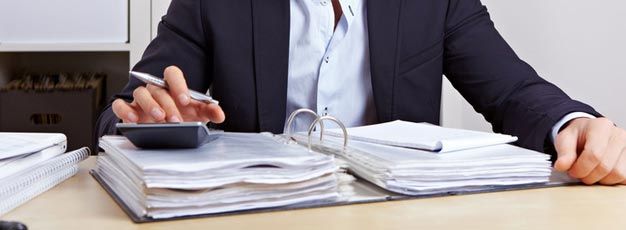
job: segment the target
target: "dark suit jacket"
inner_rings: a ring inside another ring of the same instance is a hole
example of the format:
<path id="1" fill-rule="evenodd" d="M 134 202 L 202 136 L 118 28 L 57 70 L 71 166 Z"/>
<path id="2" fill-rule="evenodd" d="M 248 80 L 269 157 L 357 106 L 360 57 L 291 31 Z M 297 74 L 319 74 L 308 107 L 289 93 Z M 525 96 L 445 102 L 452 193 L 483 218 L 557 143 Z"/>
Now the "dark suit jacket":
<path id="1" fill-rule="evenodd" d="M 567 113 L 581 111 L 600 116 L 591 107 L 571 99 L 557 87 L 541 78 L 528 64 L 520 60 L 495 29 L 486 9 L 479 0 L 367 0 L 367 6 L 373 93 L 379 121 L 384 122 L 398 119 L 439 124 L 442 76 L 448 77 L 455 87 L 493 126 L 494 131 L 518 136 L 520 146 L 541 151 L 553 125 Z M 285 120 L 287 88 L 290 20 L 290 0 L 174 0 L 159 26 L 159 33 L 146 50 L 142 59 L 133 69 L 160 76 L 168 65 L 177 65 L 184 71 L 190 88 L 203 92 L 211 86 L 213 96 L 220 101 L 228 119 L 218 127 L 228 131 L 247 132 L 268 131 L 281 134 Z M 114 124 L 119 121 L 108 107 L 100 117 L 97 136 L 114 133 Z M 131 100 L 133 90 L 142 83 L 132 79 L 117 97 Z"/>

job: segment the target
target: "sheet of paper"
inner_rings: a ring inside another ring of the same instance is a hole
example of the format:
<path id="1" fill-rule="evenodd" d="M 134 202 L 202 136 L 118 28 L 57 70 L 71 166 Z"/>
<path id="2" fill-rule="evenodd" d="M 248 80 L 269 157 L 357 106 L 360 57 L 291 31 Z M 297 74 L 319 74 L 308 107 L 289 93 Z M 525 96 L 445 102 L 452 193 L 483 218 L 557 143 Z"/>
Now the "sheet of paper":
<path id="1" fill-rule="evenodd" d="M 397 121 L 390 122 L 373 125 L 349 128 L 347 129 L 350 139 L 386 145 L 427 150 L 443 153 L 475 148 L 514 142 L 517 138 L 509 135 L 497 134 L 466 130 L 445 128 L 425 123 L 416 123 L 397 120 Z M 341 130 L 337 129 L 331 129 L 326 132 L 330 135 L 341 137 L 343 134 Z"/>
<path id="2" fill-rule="evenodd" d="M 288 145 L 280 143 L 270 136 L 262 134 L 244 133 L 225 133 L 210 143 L 194 149 L 145 150 L 137 148 L 124 137 L 118 136 L 103 136 L 101 143 L 103 148 L 112 154 L 116 154 L 125 158 L 145 172 L 156 171 L 163 171 L 185 173 L 192 173 L 207 170 L 215 171 L 220 169 L 253 167 L 259 165 L 272 165 L 283 168 L 299 168 L 303 165 L 313 166 L 325 164 L 332 161 L 332 157 L 310 152 L 304 147 L 297 145 Z"/>
<path id="3" fill-rule="evenodd" d="M 350 154 L 350 158 L 373 163 L 382 167 L 398 169 L 419 167 L 426 168 L 437 168 L 449 166 L 454 168 L 465 167 L 487 166 L 491 164 L 502 166 L 509 164 L 518 167 L 525 163 L 541 162 L 545 163 L 550 157 L 549 155 L 530 150 L 507 144 L 503 144 L 452 152 L 444 154 L 440 154 L 429 151 L 378 144 L 362 141 L 353 140 L 349 142 L 348 151 L 338 151 L 337 154 Z M 322 145 L 334 150 L 338 150 L 342 149 L 343 139 L 338 137 L 328 136 L 323 139 Z M 294 136 L 302 142 L 308 141 L 304 136 L 298 134 Z M 314 139 L 314 143 L 319 145 L 319 140 Z"/>

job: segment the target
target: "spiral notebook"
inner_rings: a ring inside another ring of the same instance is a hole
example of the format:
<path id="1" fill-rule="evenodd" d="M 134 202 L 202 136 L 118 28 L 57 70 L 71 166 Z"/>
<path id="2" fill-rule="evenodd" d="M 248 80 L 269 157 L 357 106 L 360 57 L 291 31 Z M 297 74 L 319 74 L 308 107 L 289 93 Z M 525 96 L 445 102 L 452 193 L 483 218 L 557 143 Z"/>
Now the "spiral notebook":
<path id="1" fill-rule="evenodd" d="M 81 148 L 81 149 L 62 154 L 58 154 L 53 157 L 40 162 L 36 162 L 0 180 L 0 216 L 5 214 L 55 186 L 76 174 L 78 171 L 78 163 L 87 158 L 90 152 L 89 148 Z M 41 157 L 35 153 L 34 156 L 24 156 L 21 160 L 31 157 Z M 11 166 L 10 163 L 2 167 Z"/>

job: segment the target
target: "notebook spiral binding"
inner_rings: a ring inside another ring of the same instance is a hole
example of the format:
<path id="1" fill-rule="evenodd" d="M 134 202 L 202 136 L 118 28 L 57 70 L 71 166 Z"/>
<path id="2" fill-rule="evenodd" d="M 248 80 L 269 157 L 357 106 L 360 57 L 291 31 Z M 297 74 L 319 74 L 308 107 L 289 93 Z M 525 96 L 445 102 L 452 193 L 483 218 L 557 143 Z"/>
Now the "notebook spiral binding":
<path id="1" fill-rule="evenodd" d="M 46 175 L 49 177 L 44 181 L 40 183 L 32 184 L 25 189 L 21 190 L 19 194 L 15 194 L 6 198 L 1 198 L 3 199 L 0 203 L 0 216 L 1 216 L 7 213 L 25 203 L 55 186 L 60 183 L 68 179 L 74 175 L 78 172 L 78 166 L 75 165 L 68 168 L 62 170 L 53 175 Z"/>
<path id="2" fill-rule="evenodd" d="M 323 122 L 327 120 L 336 123 L 342 130 L 344 138 L 343 148 L 342 151 L 345 151 L 348 145 L 348 141 L 349 137 L 345 125 L 338 119 L 332 116 L 320 116 L 312 110 L 304 108 L 295 111 L 291 113 L 285 125 L 284 132 L 287 139 L 291 141 L 295 140 L 293 137 L 293 131 L 292 124 L 297 116 L 300 114 L 311 114 L 316 118 L 310 125 L 307 132 L 308 140 L 307 146 L 310 152 L 312 149 L 312 137 L 313 131 L 318 124 L 320 128 L 320 142 L 323 142 L 324 130 L 324 124 Z"/>
<path id="3" fill-rule="evenodd" d="M 5 186 L 0 187 L 0 197 L 4 197 L 14 193 L 25 187 L 30 185 L 42 178 L 52 173 L 57 171 L 61 168 L 67 167 L 67 165 L 74 164 L 89 156 L 90 152 L 89 148 L 84 148 L 68 153 L 57 158 L 49 162 L 43 162 L 46 164 L 44 166 L 36 169 L 28 173 L 24 176 L 17 179 Z"/>
<path id="4" fill-rule="evenodd" d="M 77 163 L 87 158 L 90 154 L 89 148 L 81 148 L 81 149 L 70 152 L 44 163 L 45 165 L 39 167 L 18 177 L 4 185 L 0 185 L 0 215 L 5 213 L 44 192 L 77 173 L 78 171 Z"/>

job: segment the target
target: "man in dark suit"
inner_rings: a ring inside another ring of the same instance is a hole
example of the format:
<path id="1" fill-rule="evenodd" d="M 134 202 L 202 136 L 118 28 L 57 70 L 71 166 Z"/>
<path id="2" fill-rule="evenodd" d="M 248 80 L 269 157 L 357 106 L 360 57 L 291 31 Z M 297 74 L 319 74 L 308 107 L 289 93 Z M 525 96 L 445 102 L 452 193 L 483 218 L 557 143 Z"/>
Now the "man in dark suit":
<path id="1" fill-rule="evenodd" d="M 571 99 L 557 87 L 541 78 L 529 65 L 520 60 L 495 29 L 486 9 L 478 0 L 259 0 L 174 0 L 159 26 L 159 33 L 133 70 L 164 76 L 170 87 L 168 91 L 132 80 L 99 118 L 98 136 L 115 133 L 116 122 L 149 122 L 210 121 L 227 131 L 250 132 L 267 131 L 281 133 L 287 114 L 299 107 L 310 107 L 322 114 L 328 113 L 338 116 L 350 125 L 362 125 L 399 119 L 439 124 L 442 74 L 446 76 L 454 86 L 493 126 L 494 131 L 519 136 L 518 146 L 551 153 L 558 157 L 555 167 L 587 183 L 619 184 L 626 183 L 626 133 L 588 106 Z M 212 90 L 212 95 L 221 101 L 221 106 L 204 104 L 190 100 L 187 87 L 200 91 Z"/>

